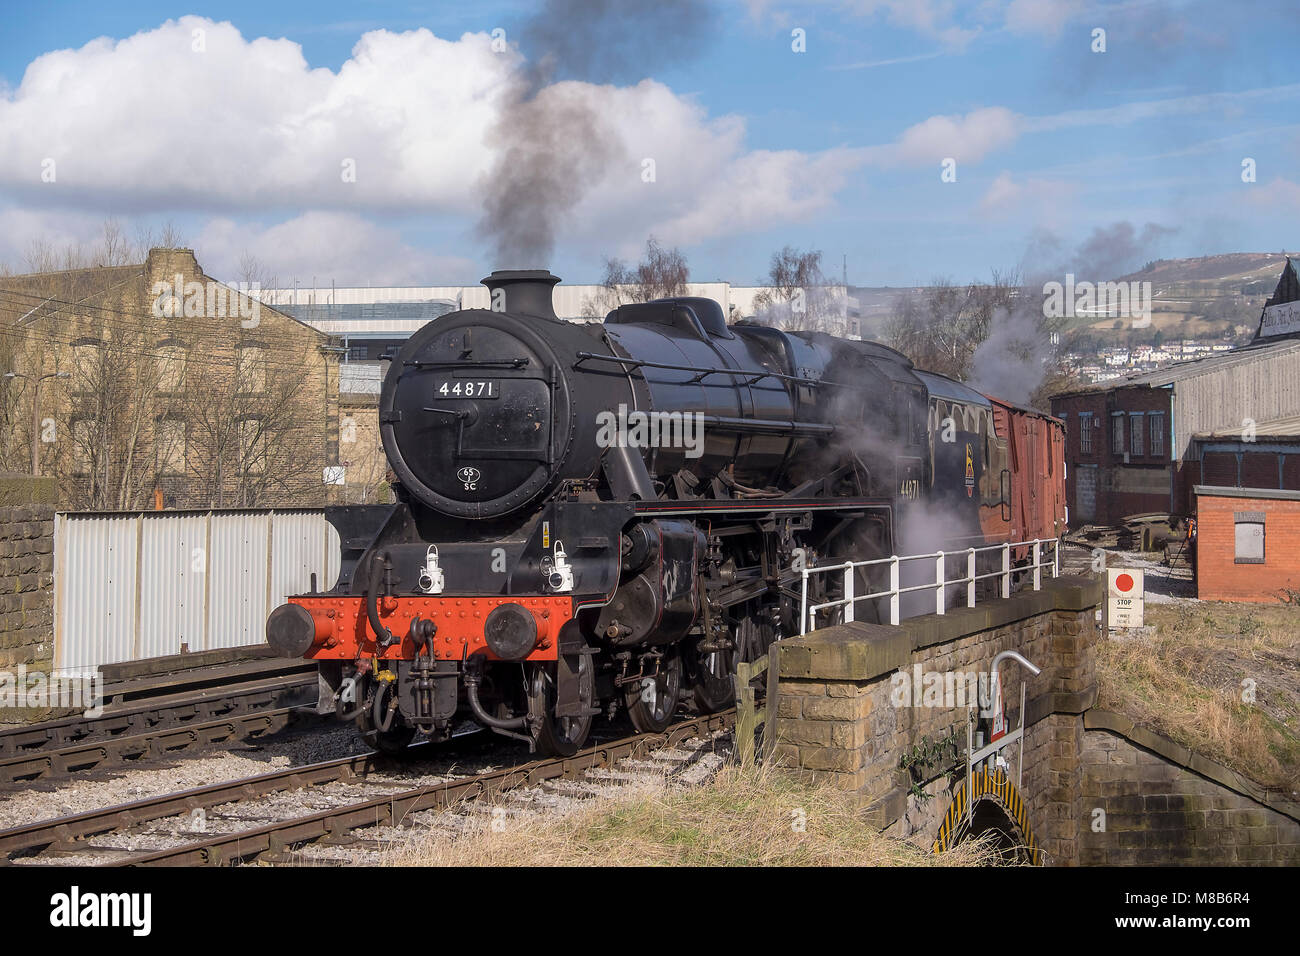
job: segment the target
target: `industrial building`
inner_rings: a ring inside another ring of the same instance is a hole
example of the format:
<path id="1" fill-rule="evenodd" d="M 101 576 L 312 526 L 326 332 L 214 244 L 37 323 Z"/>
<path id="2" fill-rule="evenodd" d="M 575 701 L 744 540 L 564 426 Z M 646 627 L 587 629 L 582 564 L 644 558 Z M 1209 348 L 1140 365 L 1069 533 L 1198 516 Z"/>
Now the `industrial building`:
<path id="1" fill-rule="evenodd" d="M 1288 259 L 1274 295 L 1266 303 L 1255 338 L 1246 347 L 1064 393 L 1052 398 L 1052 413 L 1066 421 L 1067 499 L 1072 527 L 1087 524 L 1118 525 L 1128 516 L 1147 513 L 1194 514 L 1194 487 L 1199 484 L 1300 489 L 1300 442 L 1295 439 L 1300 416 L 1300 289 L 1294 265 Z"/>
<path id="2" fill-rule="evenodd" d="M 491 305 L 487 288 L 481 284 L 472 286 L 275 288 L 261 291 L 258 296 L 264 302 L 316 328 L 347 340 L 351 360 L 371 360 L 382 357 L 393 341 L 400 342 L 429 320 L 454 309 L 489 309 Z M 616 303 L 610 303 L 610 292 L 604 285 L 570 285 L 562 283 L 553 289 L 553 303 L 557 317 L 572 321 L 599 321 Z M 684 295 L 711 298 L 719 303 L 730 322 L 753 317 L 760 311 L 755 302 L 762 293 L 773 291 L 765 286 L 738 286 L 721 282 L 687 283 Z M 835 332 L 858 338 L 859 301 L 848 294 L 844 285 L 825 286 L 823 299 L 838 312 Z"/>

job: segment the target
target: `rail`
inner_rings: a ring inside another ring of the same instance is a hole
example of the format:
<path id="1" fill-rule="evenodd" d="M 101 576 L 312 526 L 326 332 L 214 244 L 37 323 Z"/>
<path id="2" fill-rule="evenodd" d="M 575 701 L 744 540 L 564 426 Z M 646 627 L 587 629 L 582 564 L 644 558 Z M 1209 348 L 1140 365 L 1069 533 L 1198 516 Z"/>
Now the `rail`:
<path id="1" fill-rule="evenodd" d="M 945 614 L 948 588 L 966 586 L 966 607 L 975 607 L 977 582 L 1000 577 L 1000 596 L 1010 597 L 1012 575 L 1032 571 L 1033 590 L 1040 590 L 1043 570 L 1050 567 L 1053 578 L 1060 574 L 1059 542 L 1055 539 L 1034 539 L 1030 541 L 1010 542 L 976 548 L 856 561 L 851 560 L 801 569 L 800 634 L 816 628 L 816 613 L 842 607 L 844 623 L 853 621 L 856 603 L 889 598 L 889 624 L 896 625 L 900 622 L 901 598 L 904 594 L 931 590 L 935 591 L 935 614 Z M 843 597 L 810 605 L 808 601 L 808 587 L 811 576 L 838 572 L 843 573 Z M 889 567 L 889 589 L 859 595 L 855 593 L 855 570 L 884 565 Z M 926 583 L 904 586 L 901 582 L 900 568 L 905 562 L 929 561 L 933 563 L 934 580 Z M 999 570 L 977 573 L 977 555 L 991 552 L 1001 553 L 1001 566 Z M 962 577 L 947 579 L 947 557 L 965 555 L 966 572 Z M 1029 564 L 1012 566 L 1011 549 L 1029 547 L 1031 552 Z M 1050 551 L 1050 560 L 1044 557 L 1044 550 Z"/>

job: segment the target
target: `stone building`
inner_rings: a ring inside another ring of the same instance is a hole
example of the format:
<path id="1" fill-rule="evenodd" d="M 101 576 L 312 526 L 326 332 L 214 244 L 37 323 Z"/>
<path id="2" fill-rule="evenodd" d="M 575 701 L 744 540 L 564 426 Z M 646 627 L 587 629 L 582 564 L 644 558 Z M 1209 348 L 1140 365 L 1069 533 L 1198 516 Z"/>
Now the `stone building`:
<path id="1" fill-rule="evenodd" d="M 330 491 L 338 473 L 339 351 L 335 339 L 205 274 L 189 249 L 152 249 L 143 263 L 0 278 L 0 437 L 0 468 L 56 476 L 61 506 L 94 510 L 318 505 L 338 496 Z"/>
<path id="2" fill-rule="evenodd" d="M 343 502 L 351 504 L 385 503 L 392 500 L 388 466 L 379 432 L 378 405 L 382 379 L 389 366 L 389 362 L 347 361 L 340 365 L 339 426 L 339 460 L 341 484 L 339 495 Z"/>

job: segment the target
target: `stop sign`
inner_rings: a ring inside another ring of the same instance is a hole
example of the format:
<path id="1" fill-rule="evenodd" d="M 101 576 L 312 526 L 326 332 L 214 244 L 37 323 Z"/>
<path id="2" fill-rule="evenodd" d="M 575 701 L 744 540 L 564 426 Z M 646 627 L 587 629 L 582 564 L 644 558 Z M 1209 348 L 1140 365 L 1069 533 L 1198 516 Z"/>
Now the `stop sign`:
<path id="1" fill-rule="evenodd" d="M 1144 593 L 1144 572 L 1139 569 L 1107 569 L 1108 597 L 1122 598 L 1141 599 Z"/>

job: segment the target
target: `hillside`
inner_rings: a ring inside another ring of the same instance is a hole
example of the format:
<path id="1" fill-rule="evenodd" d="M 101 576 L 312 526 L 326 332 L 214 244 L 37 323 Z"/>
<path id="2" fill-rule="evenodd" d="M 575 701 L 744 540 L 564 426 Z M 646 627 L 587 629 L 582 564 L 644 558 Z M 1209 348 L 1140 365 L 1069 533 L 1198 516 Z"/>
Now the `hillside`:
<path id="1" fill-rule="evenodd" d="M 1155 260 L 1139 271 L 1117 278 L 1122 282 L 1151 282 L 1153 299 L 1151 328 L 1137 332 L 1138 338 L 1152 338 L 1157 332 L 1166 340 L 1177 337 L 1220 338 L 1242 342 L 1254 334 L 1264 302 L 1274 289 L 1288 254 L 1281 253 L 1233 253 L 1182 259 Z M 1070 324 L 1069 329 L 1097 334 L 1131 330 L 1129 319 L 1108 318 L 1097 321 L 1081 317 Z"/>
<path id="2" fill-rule="evenodd" d="M 1264 301 L 1272 292 L 1288 255 L 1297 257 L 1298 253 L 1230 253 L 1192 258 L 1154 260 L 1140 270 L 1109 281 L 1152 282 L 1152 327 L 1136 332 L 1137 339 L 1148 339 L 1158 333 L 1166 340 L 1177 337 L 1220 338 L 1242 341 L 1254 333 Z M 864 336 L 881 338 L 898 296 L 919 290 L 906 287 L 850 287 L 850 293 L 859 299 Z M 1081 317 L 1067 323 L 1067 331 L 1108 338 L 1107 333 L 1131 330 L 1128 319 Z"/>

